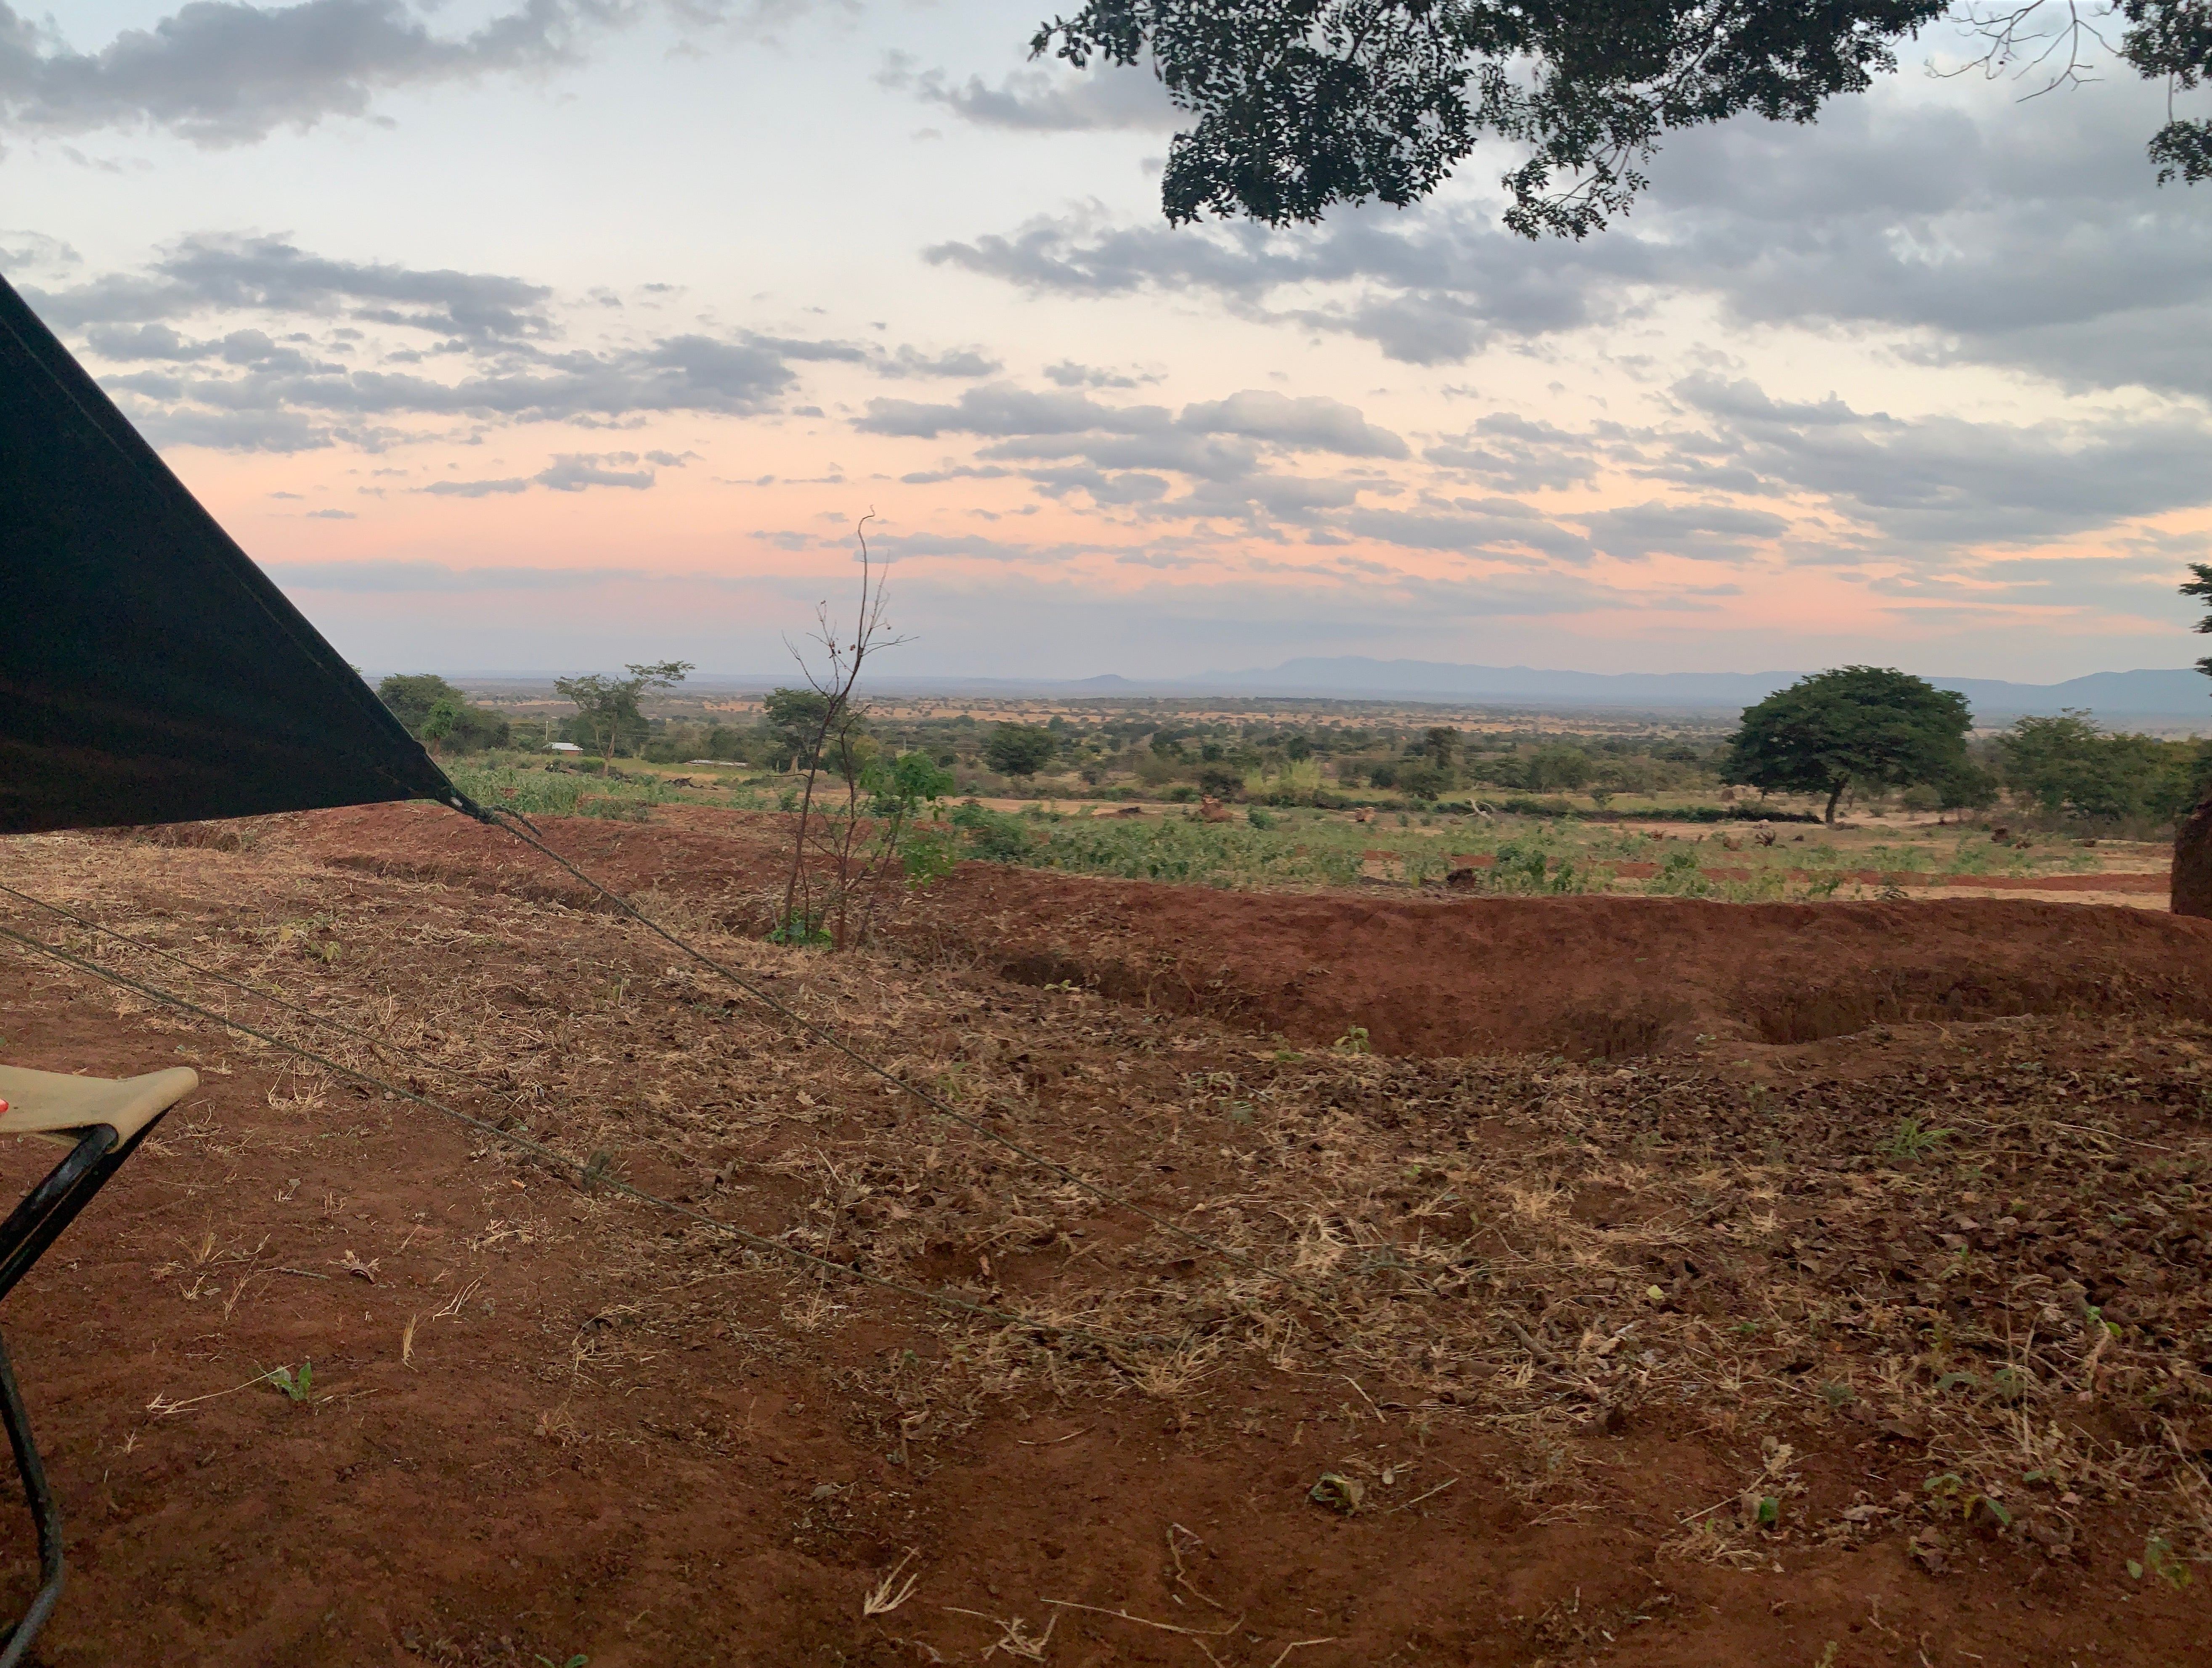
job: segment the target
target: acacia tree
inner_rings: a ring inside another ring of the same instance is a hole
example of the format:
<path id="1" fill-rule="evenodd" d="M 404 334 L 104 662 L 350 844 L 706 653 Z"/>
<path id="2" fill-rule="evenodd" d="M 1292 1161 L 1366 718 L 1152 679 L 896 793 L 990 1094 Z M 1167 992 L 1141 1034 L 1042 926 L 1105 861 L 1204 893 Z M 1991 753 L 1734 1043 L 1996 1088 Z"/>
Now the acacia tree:
<path id="1" fill-rule="evenodd" d="M 1274 225 L 1318 220 L 1331 205 L 1375 199 L 1403 207 L 1431 194 L 1486 134 L 1523 148 L 1527 159 L 1502 177 L 1512 197 L 1504 222 L 1519 234 L 1583 236 L 1628 209 L 1649 182 L 1644 171 L 1666 134 L 1753 112 L 1769 120 L 1811 123 L 1829 98 L 1863 90 L 1897 65 L 1895 45 L 1953 10 L 1952 0 L 1094 0 L 1037 29 L 1030 50 L 1074 64 L 1148 65 L 1194 125 L 1174 137 L 1163 178 L 1163 209 L 1170 222 L 1242 215 Z M 2190 90 L 2212 73 L 2212 11 L 2204 0 L 2000 0 L 1969 5 L 1960 17 L 1984 42 L 1976 61 L 1993 70 L 2042 68 L 2054 82 L 2076 79 L 2106 20 L 2122 21 L 2117 52 L 2142 76 Z M 2172 118 L 2149 143 L 2160 182 L 2212 174 L 2212 122 Z"/>
<path id="2" fill-rule="evenodd" d="M 1900 786 L 1940 783 L 1970 767 L 1964 743 L 1972 718 L 1966 697 L 1896 670 L 1854 665 L 1814 674 L 1746 709 L 1723 770 L 1723 779 L 1771 791 L 1826 794 L 1825 821 L 1832 826 L 1842 793 L 1852 785 Z"/>
<path id="3" fill-rule="evenodd" d="M 628 679 L 615 679 L 600 675 L 555 680 L 556 693 L 578 707 L 578 724 L 593 741 L 602 758 L 602 774 L 609 773 L 614 748 L 623 734 L 641 734 L 647 726 L 638 702 L 645 692 L 679 684 L 694 667 L 692 662 L 670 662 L 627 665 Z"/>
<path id="4" fill-rule="evenodd" d="M 1014 724 L 997 725 L 986 746 L 983 757 L 991 768 L 1003 775 L 1030 779 L 1050 761 L 1059 746 L 1059 737 L 1048 728 Z"/>

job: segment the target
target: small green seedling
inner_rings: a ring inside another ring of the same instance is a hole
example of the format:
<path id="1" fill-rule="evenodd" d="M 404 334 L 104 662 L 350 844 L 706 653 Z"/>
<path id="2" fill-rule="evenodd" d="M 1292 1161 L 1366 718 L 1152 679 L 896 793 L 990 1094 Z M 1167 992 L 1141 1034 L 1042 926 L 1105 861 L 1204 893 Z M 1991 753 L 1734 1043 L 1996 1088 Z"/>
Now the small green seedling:
<path id="1" fill-rule="evenodd" d="M 264 1374 L 264 1380 L 278 1389 L 295 1404 L 308 1403 L 312 1398 L 312 1360 L 303 1360 L 295 1372 L 289 1367 L 281 1366 Z"/>
<path id="2" fill-rule="evenodd" d="M 2154 1532 L 2147 1536 L 2142 1561 L 2128 1560 L 2125 1566 L 2130 1578 L 2140 1580 L 2147 1569 L 2178 1591 L 2189 1586 L 2193 1577 L 2185 1562 L 2175 1556 L 2172 1546 L 2165 1538 Z"/>
<path id="3" fill-rule="evenodd" d="M 1917 1117 L 1907 1116 L 1900 1119 L 1894 1131 L 1881 1149 L 1888 1157 L 1902 1160 L 1917 1160 L 1926 1156 L 1940 1149 L 1956 1131 L 1950 1128 L 1931 1128 L 1923 1125 Z"/>
<path id="4" fill-rule="evenodd" d="M 1369 1032 L 1366 1028 L 1356 1025 L 1348 1028 L 1346 1032 L 1332 1045 L 1337 1051 L 1358 1055 L 1365 1055 L 1372 1052 Z"/>
<path id="5" fill-rule="evenodd" d="M 1773 1528 L 1778 1523 L 1780 1505 L 1779 1497 L 1772 1495 L 1765 1495 L 1759 1498 L 1756 1508 L 1756 1521 L 1761 1528 Z"/>
<path id="6" fill-rule="evenodd" d="M 563 1663 L 556 1664 L 550 1658 L 533 1653 L 534 1659 L 546 1668 L 588 1668 L 589 1658 L 582 1653 L 574 1654 Z"/>

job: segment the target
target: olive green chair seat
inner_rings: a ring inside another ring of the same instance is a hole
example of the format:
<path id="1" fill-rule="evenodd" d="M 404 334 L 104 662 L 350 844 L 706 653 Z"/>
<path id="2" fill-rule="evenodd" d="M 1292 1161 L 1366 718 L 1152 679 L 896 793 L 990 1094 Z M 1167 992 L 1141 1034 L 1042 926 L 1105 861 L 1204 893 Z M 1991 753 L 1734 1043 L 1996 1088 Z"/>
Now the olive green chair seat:
<path id="1" fill-rule="evenodd" d="M 18 1135 L 57 1143 L 70 1149 L 0 1224 L 0 1300 L 6 1296 L 167 1111 L 198 1086 L 198 1077 L 190 1069 L 171 1069 L 127 1079 L 107 1079 L 0 1065 L 0 1136 Z M 21 1619 L 0 1635 L 0 1668 L 16 1668 L 59 1600 L 64 1577 L 62 1526 L 4 1343 L 0 1342 L 0 1410 L 37 1527 L 43 1586 Z"/>

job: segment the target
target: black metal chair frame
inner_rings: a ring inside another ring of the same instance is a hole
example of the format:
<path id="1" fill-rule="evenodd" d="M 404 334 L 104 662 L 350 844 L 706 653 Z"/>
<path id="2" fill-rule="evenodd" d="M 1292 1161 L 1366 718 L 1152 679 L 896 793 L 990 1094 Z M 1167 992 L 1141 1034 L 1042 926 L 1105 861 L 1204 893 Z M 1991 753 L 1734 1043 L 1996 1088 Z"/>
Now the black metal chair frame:
<path id="1" fill-rule="evenodd" d="M 0 1226 L 0 1301 L 3 1300 L 161 1120 L 158 1114 L 127 1142 L 119 1143 L 117 1129 L 102 1123 L 72 1131 L 76 1143 L 52 1170 L 27 1193 Z M 65 1579 L 62 1521 L 3 1340 L 0 1340 L 0 1422 L 3 1421 L 36 1530 L 42 1585 L 21 1618 L 0 1631 L 0 1668 L 17 1668 L 60 1599 Z"/>

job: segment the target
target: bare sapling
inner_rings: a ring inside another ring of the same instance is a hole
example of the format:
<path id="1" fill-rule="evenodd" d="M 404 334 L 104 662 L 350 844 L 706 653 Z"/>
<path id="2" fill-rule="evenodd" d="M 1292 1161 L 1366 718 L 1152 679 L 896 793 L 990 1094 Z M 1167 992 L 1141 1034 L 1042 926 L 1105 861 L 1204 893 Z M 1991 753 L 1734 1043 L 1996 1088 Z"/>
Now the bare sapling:
<path id="1" fill-rule="evenodd" d="M 791 646 L 812 697 L 798 764 L 804 771 L 781 906 L 769 936 L 775 942 L 845 947 L 868 936 L 884 888 L 896 875 L 921 884 L 949 866 L 949 843 L 919 834 L 926 810 L 951 789 L 952 779 L 924 754 L 886 757 L 866 728 L 866 710 L 856 690 L 869 657 L 908 640 L 887 634 L 884 582 L 875 575 L 864 529 L 872 513 L 859 523 L 860 590 L 852 628 L 842 629 L 826 601 L 817 606 L 817 629 L 808 639 L 823 652 L 817 665 L 796 645 Z"/>

